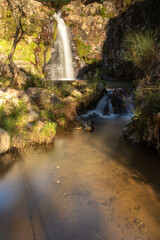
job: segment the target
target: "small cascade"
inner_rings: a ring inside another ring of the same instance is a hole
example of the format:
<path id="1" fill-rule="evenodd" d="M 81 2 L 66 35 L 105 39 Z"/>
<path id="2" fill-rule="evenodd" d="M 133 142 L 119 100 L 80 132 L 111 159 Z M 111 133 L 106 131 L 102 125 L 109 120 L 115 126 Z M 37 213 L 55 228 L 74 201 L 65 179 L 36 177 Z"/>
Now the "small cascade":
<path id="1" fill-rule="evenodd" d="M 85 114 L 81 115 L 84 117 L 102 117 L 107 116 L 113 114 L 113 109 L 110 97 L 109 98 L 110 94 L 111 93 L 105 93 L 104 95 L 99 101 L 97 105 L 94 109 L 89 111 Z"/>
<path id="2" fill-rule="evenodd" d="M 104 111 L 107 105 L 108 101 L 108 96 L 106 93 L 99 101 L 95 109 L 95 112 L 100 114 L 104 114 Z"/>
<path id="3" fill-rule="evenodd" d="M 54 14 L 54 18 L 55 18 L 58 24 L 57 27 L 57 38 L 53 49 L 52 50 L 52 56 L 49 65 L 50 65 L 49 74 L 48 72 L 49 79 L 54 80 L 71 80 L 75 79 L 74 77 L 74 73 L 72 57 L 72 53 L 71 48 L 68 31 L 67 27 L 64 21 L 61 17 L 61 13 L 60 12 Z"/>
<path id="4" fill-rule="evenodd" d="M 122 114 L 131 113 L 131 105 L 132 107 L 133 109 L 133 103 L 131 104 L 129 98 L 123 89 L 119 89 L 107 90 L 106 88 L 107 93 L 104 94 L 104 95 L 99 101 L 97 105 L 94 109 L 89 111 L 85 114 L 82 115 L 82 117 L 87 118 L 93 118 L 97 117 L 104 118 L 110 116 L 115 116 L 118 114 Z"/>

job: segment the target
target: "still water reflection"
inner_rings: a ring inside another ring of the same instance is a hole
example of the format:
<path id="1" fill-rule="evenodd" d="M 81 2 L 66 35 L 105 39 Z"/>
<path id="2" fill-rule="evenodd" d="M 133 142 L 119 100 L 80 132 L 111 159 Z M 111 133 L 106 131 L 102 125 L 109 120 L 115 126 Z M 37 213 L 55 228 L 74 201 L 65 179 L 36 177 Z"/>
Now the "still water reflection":
<path id="1" fill-rule="evenodd" d="M 122 126 L 127 122 L 127 116 L 118 116 L 115 118 L 108 118 L 101 120 L 97 123 L 96 131 L 90 134 L 76 130 L 65 136 L 57 138 L 53 147 L 47 150 L 40 149 L 27 151 L 4 172 L 1 165 L 0 169 L 0 240 L 94 240 L 98 239 L 105 240 L 160 240 L 160 163 L 155 155 L 139 147 L 131 145 L 123 141 L 120 137 Z"/>

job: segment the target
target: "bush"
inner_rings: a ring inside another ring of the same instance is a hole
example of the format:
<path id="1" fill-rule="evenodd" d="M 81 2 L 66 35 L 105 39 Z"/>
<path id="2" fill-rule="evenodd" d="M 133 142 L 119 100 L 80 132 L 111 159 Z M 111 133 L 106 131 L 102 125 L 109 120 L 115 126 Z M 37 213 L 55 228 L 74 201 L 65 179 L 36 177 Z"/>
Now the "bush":
<path id="1" fill-rule="evenodd" d="M 157 150 L 160 150 L 160 120 L 159 116 L 160 108 L 160 89 L 158 80 L 156 81 L 149 76 L 147 76 L 140 80 L 139 79 L 139 84 L 136 90 L 136 108 L 134 116 L 128 126 L 128 129 L 131 135 L 136 133 L 136 135 L 140 141 L 148 143 L 148 144 L 157 148 Z"/>
<path id="2" fill-rule="evenodd" d="M 31 135 L 31 144 L 44 144 L 42 143 L 48 144 L 52 142 L 55 136 L 56 132 L 57 124 L 54 122 L 50 123 L 52 122 L 46 122 L 43 126 L 40 132 L 37 125 L 36 124 Z"/>
<path id="3" fill-rule="evenodd" d="M 145 73 L 151 72 L 152 68 L 156 65 L 156 67 L 159 60 L 159 42 L 157 45 L 157 34 L 150 31 L 147 31 L 143 32 L 132 32 L 127 35 L 124 41 L 125 53 L 124 60 L 127 61 L 131 62 L 134 66 L 140 69 Z"/>
<path id="4" fill-rule="evenodd" d="M 9 113 L 6 113 L 6 110 L 3 105 L 0 109 L 0 127 L 4 129 L 9 132 L 11 136 L 19 132 L 20 128 L 21 127 L 26 123 L 24 118 L 24 114 L 28 112 L 27 108 L 23 102 L 19 101 L 18 105 L 13 107 L 12 108 Z"/>

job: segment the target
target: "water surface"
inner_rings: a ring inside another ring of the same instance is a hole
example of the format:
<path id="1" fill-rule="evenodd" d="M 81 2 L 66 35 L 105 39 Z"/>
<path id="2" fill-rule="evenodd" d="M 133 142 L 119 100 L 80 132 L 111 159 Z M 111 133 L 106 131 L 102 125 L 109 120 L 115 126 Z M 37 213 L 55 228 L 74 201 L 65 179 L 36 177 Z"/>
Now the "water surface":
<path id="1" fill-rule="evenodd" d="M 160 240 L 160 163 L 155 155 L 138 146 L 132 146 L 124 141 L 120 136 L 122 127 L 127 121 L 127 115 L 124 115 L 101 120 L 97 123 L 96 130 L 92 133 L 88 133 L 76 130 L 62 137 L 57 137 L 54 146 L 47 150 L 42 149 L 32 150 L 27 150 L 17 161 L 6 164 L 0 166 L 0 240 L 92 240 Z"/>

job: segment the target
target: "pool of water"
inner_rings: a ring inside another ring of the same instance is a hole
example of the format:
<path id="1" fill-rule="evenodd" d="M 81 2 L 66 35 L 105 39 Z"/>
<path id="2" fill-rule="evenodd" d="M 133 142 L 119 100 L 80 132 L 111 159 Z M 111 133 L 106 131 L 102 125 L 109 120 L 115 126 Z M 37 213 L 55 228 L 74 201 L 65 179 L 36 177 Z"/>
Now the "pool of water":
<path id="1" fill-rule="evenodd" d="M 75 130 L 64 135 L 56 138 L 54 145 L 47 149 L 41 148 L 27 150 L 16 159 L 11 159 L 11 156 L 6 157 L 0 165 L 0 240 L 93 240 L 160 240 L 160 163 L 157 156 L 151 152 L 139 146 L 133 146 L 125 142 L 121 137 L 121 131 L 129 117 L 128 115 L 118 116 L 109 118 L 99 119 L 96 125 L 96 130 L 91 133 Z"/>

